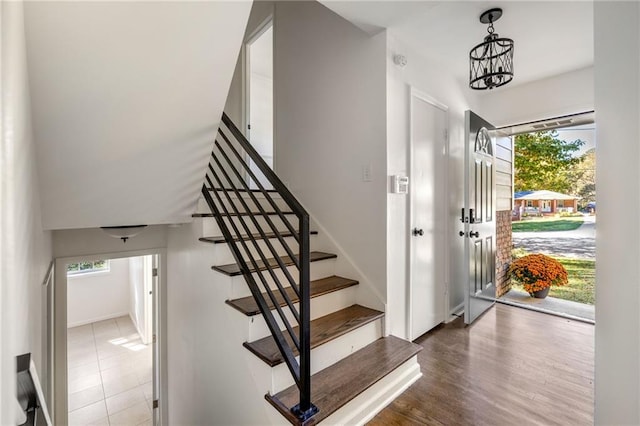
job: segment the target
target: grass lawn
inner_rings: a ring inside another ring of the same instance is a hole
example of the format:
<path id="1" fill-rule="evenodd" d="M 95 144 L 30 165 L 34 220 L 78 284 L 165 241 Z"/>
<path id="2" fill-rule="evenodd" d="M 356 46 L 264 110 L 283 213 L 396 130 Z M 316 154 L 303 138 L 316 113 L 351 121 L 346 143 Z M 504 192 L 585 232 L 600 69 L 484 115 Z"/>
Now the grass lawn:
<path id="1" fill-rule="evenodd" d="M 534 219 L 522 221 L 517 221 L 512 223 L 512 232 L 541 232 L 564 231 L 574 230 L 581 226 L 584 221 L 583 217 L 566 217 L 562 218 L 550 218 Z"/>
<path id="2" fill-rule="evenodd" d="M 559 287 L 555 286 L 551 288 L 549 296 L 572 301 L 593 305 L 595 302 L 595 260 L 553 257 L 565 266 L 568 273 L 569 283 L 567 286 Z M 512 286 L 519 290 L 524 291 L 522 288 L 512 281 Z"/>

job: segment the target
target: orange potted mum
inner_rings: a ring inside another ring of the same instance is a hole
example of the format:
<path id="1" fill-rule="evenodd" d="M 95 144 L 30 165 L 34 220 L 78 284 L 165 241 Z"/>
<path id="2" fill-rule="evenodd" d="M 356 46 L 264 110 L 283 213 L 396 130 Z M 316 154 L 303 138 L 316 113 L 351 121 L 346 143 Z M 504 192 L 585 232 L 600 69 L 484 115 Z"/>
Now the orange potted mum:
<path id="1" fill-rule="evenodd" d="M 543 254 L 529 254 L 512 262 L 509 269 L 510 278 L 521 284 L 524 288 L 532 297 L 541 298 L 545 298 L 548 294 L 549 290 L 552 285 L 563 286 L 568 284 L 568 278 L 567 271 L 561 263 L 554 259 Z"/>

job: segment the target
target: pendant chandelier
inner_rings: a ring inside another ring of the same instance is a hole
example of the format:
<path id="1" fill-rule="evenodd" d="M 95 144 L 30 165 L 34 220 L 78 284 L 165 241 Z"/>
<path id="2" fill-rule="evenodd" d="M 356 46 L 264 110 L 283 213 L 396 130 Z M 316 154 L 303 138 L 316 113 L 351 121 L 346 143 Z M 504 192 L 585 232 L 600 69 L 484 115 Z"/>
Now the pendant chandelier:
<path id="1" fill-rule="evenodd" d="M 494 8 L 486 11 L 480 16 L 480 22 L 484 24 L 489 24 L 487 29 L 488 33 L 483 42 L 472 48 L 469 54 L 470 62 L 470 74 L 469 85 L 472 89 L 479 90 L 491 89 L 505 85 L 513 79 L 513 63 L 514 43 L 512 39 L 506 38 L 500 38 L 498 34 L 494 32 L 493 23 L 499 19 L 502 15 L 502 9 L 498 8 Z"/>

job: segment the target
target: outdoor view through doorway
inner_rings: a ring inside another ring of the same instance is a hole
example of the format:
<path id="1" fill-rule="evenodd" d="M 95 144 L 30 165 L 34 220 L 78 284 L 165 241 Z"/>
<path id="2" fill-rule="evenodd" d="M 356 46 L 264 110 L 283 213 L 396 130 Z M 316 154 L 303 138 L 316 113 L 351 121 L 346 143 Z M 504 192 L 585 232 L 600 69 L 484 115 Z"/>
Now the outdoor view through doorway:
<path id="1" fill-rule="evenodd" d="M 568 284 L 564 286 L 551 286 L 549 295 L 542 299 L 531 297 L 517 280 L 512 277 L 510 290 L 501 297 L 501 301 L 591 322 L 595 321 L 595 239 L 596 233 L 595 172 L 596 156 L 595 123 L 573 127 L 514 135 L 514 207 L 512 215 L 513 260 L 532 254 L 541 253 L 558 261 L 567 270 Z"/>

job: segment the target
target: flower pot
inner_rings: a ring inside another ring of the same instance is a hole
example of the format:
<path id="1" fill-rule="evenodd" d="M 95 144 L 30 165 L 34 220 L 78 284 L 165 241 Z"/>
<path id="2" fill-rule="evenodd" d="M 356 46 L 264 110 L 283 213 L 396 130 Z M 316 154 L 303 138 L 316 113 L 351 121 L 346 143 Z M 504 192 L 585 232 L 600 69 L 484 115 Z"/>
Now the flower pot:
<path id="1" fill-rule="evenodd" d="M 529 294 L 535 298 L 539 298 L 541 299 L 546 298 L 550 290 L 550 287 L 547 287 Z"/>

